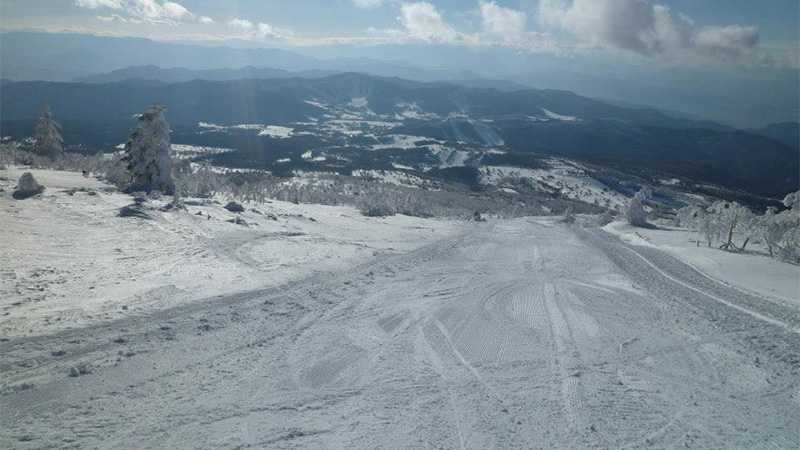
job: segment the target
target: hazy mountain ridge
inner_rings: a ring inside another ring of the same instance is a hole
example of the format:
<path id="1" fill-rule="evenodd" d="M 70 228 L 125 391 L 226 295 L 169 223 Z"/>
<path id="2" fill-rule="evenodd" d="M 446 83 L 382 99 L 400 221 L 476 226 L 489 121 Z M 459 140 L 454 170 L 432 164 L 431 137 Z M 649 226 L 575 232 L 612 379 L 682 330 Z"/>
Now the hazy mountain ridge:
<path id="1" fill-rule="evenodd" d="M 779 196 L 798 186 L 798 151 L 770 137 L 739 130 L 705 128 L 706 123 L 674 118 L 652 109 L 628 108 L 590 99 L 567 91 L 531 89 L 513 92 L 467 87 L 445 82 L 429 83 L 348 73 L 318 78 L 291 78 L 214 81 L 197 80 L 171 84 L 138 80 L 97 84 L 37 82 L 13 82 L 2 84 L 3 134 L 28 136 L 42 104 L 50 103 L 56 116 L 64 122 L 66 142 L 98 148 L 113 146 L 125 138 L 133 116 L 154 102 L 167 105 L 169 119 L 174 128 L 192 131 L 201 121 L 227 126 L 242 124 L 291 125 L 329 119 L 334 107 L 351 120 L 396 121 L 392 133 L 448 142 L 454 147 L 499 147 L 518 153 L 532 152 L 576 157 L 608 165 L 642 167 L 690 177 L 762 195 Z M 323 143 L 355 149 L 376 144 L 373 137 L 357 136 L 319 139 L 317 127 L 307 125 L 306 134 L 280 146 L 319 147 Z M 280 145 L 267 141 L 258 144 L 244 143 L 253 152 L 276 152 Z M 192 138 L 194 144 L 204 145 L 202 138 Z M 249 143 L 267 139 L 253 136 Z"/>
<path id="2" fill-rule="evenodd" d="M 180 67 L 164 68 L 153 65 L 133 66 L 120 69 L 107 73 L 91 75 L 77 78 L 72 81 L 82 83 L 107 83 L 134 80 L 144 80 L 157 81 L 165 83 L 179 83 L 195 80 L 218 81 L 228 81 L 250 79 L 266 79 L 300 77 L 305 78 L 315 78 L 329 76 L 338 72 L 332 71 L 312 70 L 295 72 L 267 67 L 247 66 L 235 69 L 219 69 L 193 70 Z"/>

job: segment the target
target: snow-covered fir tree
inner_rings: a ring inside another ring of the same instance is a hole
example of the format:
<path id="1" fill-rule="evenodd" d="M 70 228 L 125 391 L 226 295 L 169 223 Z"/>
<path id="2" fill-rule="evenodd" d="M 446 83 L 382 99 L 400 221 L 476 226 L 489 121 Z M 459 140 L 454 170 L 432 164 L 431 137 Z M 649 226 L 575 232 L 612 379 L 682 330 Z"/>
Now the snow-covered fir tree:
<path id="1" fill-rule="evenodd" d="M 171 144 L 169 135 L 170 131 L 169 126 L 164 115 L 165 107 L 158 105 L 154 105 L 138 117 L 138 126 L 133 132 L 125 147 L 125 155 L 123 159 L 131 176 L 129 191 L 149 191 L 157 190 L 167 194 L 172 194 L 175 188 L 172 176 L 172 161 L 170 153 Z"/>
<path id="2" fill-rule="evenodd" d="M 642 227 L 647 226 L 647 215 L 643 203 L 649 197 L 649 192 L 643 189 L 641 189 L 629 203 L 625 211 L 625 217 L 630 225 Z"/>
<path id="3" fill-rule="evenodd" d="M 54 159 L 60 156 L 63 152 L 63 141 L 60 124 L 55 121 L 50 110 L 49 106 L 45 105 L 35 128 L 35 141 L 33 150 L 36 154 Z"/>

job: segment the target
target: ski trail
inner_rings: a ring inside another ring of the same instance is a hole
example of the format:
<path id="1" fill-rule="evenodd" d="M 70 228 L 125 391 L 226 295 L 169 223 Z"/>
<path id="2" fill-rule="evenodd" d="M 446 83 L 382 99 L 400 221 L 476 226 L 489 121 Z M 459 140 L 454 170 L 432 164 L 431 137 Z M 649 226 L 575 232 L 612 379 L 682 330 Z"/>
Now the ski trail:
<path id="1" fill-rule="evenodd" d="M 455 427 L 459 442 L 459 449 L 464 450 L 467 448 L 461 423 L 452 390 L 449 385 L 451 381 L 445 372 L 443 364 L 440 358 L 436 352 L 431 346 L 418 322 L 416 325 L 418 345 L 421 346 L 426 356 L 430 361 L 434 371 L 440 376 L 445 384 L 445 388 L 447 392 L 448 402 L 452 411 L 452 416 L 455 423 Z"/>
<path id="2" fill-rule="evenodd" d="M 548 283 L 543 286 L 545 307 L 551 326 L 551 332 L 555 349 L 555 358 L 558 369 L 558 375 L 561 386 L 561 395 L 567 421 L 571 432 L 579 431 L 579 414 L 582 406 L 579 391 L 579 384 L 578 375 L 569 372 L 568 366 L 574 366 L 574 356 L 571 355 L 573 344 L 569 326 L 555 299 L 555 288 L 553 284 Z"/>
<path id="3" fill-rule="evenodd" d="M 494 393 L 492 388 L 488 384 L 473 365 L 469 363 L 455 346 L 448 331 L 442 323 L 437 319 L 434 323 L 441 332 L 453 353 L 458 359 L 475 377 L 488 391 Z"/>
<path id="4" fill-rule="evenodd" d="M 632 253 L 643 261 L 655 271 L 666 278 L 686 288 L 696 292 L 727 306 L 749 315 L 759 320 L 782 328 L 792 333 L 800 334 L 800 328 L 796 328 L 780 320 L 772 318 L 730 302 L 710 293 L 695 287 L 676 278 L 670 275 L 636 251 L 624 245 L 622 247 Z"/>

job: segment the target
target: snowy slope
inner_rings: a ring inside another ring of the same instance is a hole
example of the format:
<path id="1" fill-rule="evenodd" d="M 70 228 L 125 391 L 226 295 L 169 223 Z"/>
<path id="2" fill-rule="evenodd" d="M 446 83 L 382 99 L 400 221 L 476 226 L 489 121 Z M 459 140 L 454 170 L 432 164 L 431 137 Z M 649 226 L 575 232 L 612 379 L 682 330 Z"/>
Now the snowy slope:
<path id="1" fill-rule="evenodd" d="M 14 414 L 0 414 L 0 448 L 83 447 L 134 448 L 800 448 L 800 375 L 800 312 L 715 283 L 655 248 L 629 246 L 601 231 L 563 225 L 552 219 L 519 219 L 478 224 L 406 254 L 381 256 L 361 266 L 284 285 L 277 289 L 256 291 L 56 335 L 0 342 L 2 405 Z M 85 375 L 69 377 L 70 367 L 87 367 Z"/>
<path id="2" fill-rule="evenodd" d="M 186 212 L 152 212 L 154 221 L 115 217 L 119 208 L 132 202 L 130 196 L 105 190 L 108 186 L 76 173 L 38 170 L 32 171 L 39 182 L 48 188 L 42 197 L 19 201 L 10 199 L 10 193 L 22 169 L 0 170 L 4 192 L 0 194 L 0 242 L 4 243 L 0 257 L 0 335 L 9 336 L 49 333 L 55 330 L 140 314 L 207 297 L 278 285 L 319 272 L 339 270 L 373 257 L 374 252 L 403 251 L 414 248 L 457 229 L 454 223 L 398 216 L 384 219 L 365 218 L 353 208 L 295 204 L 275 201 L 268 204 L 247 204 L 248 211 L 240 215 L 250 226 L 246 227 L 227 222 L 237 216 L 222 208 L 226 200 L 221 198 L 215 203 L 188 207 Z M 79 188 L 91 190 L 95 195 L 80 191 L 70 195 L 65 191 Z"/>

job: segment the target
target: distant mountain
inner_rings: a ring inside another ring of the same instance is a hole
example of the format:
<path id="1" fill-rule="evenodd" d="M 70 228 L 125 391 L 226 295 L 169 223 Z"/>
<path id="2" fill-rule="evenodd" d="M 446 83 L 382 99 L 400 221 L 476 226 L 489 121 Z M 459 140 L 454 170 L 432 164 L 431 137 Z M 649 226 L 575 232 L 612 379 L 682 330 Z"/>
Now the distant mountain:
<path id="1" fill-rule="evenodd" d="M 47 103 L 64 126 L 67 143 L 109 147 L 124 140 L 132 123 L 132 117 L 154 102 L 167 105 L 169 122 L 176 128 L 194 129 L 200 121 L 223 125 L 252 124 L 289 125 L 328 118 L 330 107 L 344 108 L 371 120 L 394 120 L 398 117 L 409 117 L 391 132 L 447 141 L 454 145 L 499 146 L 515 152 L 531 152 L 572 156 L 612 166 L 645 167 L 773 197 L 797 188 L 800 169 L 797 150 L 773 138 L 740 130 L 707 128 L 701 123 L 671 117 L 652 109 L 623 107 L 584 97 L 567 91 L 531 89 L 511 92 L 461 86 L 450 83 L 426 83 L 352 73 L 345 73 L 321 78 L 289 78 L 218 81 L 196 80 L 174 84 L 137 80 L 99 84 L 36 82 L 8 82 L 0 85 L 0 106 L 4 112 L 0 126 L 3 135 L 29 136 L 42 104 Z"/>
<path id="2" fill-rule="evenodd" d="M 98 74 L 77 78 L 74 82 L 91 83 L 102 83 L 117 82 L 129 80 L 145 80 L 158 81 L 166 83 L 178 83 L 196 80 L 219 81 L 227 81 L 249 79 L 266 79 L 295 77 L 308 78 L 317 78 L 331 75 L 337 73 L 332 71 L 324 71 L 314 70 L 295 72 L 275 68 L 247 66 L 237 69 L 218 69 L 196 70 L 181 68 L 163 68 L 152 65 L 134 66 L 116 70 L 105 74 Z"/>
<path id="3" fill-rule="evenodd" d="M 16 80 L 66 81 L 132 66 L 156 65 L 204 70 L 256 65 L 288 70 L 303 70 L 320 69 L 318 61 L 286 50 L 265 48 L 249 49 L 167 43 L 140 38 L 128 38 L 108 37 L 71 33 L 8 32 L 0 34 L 0 77 Z"/>
<path id="4" fill-rule="evenodd" d="M 277 48 L 243 48 L 228 46 L 162 42 L 141 38 L 99 36 L 74 33 L 8 32 L 0 34 L 0 77 L 17 81 L 90 81 L 95 82 L 122 81 L 136 73 L 149 75 L 144 79 L 155 80 L 152 76 L 165 77 L 162 81 L 171 82 L 190 81 L 189 75 L 180 71 L 158 73 L 142 69 L 147 66 L 176 67 L 192 70 L 204 71 L 199 79 L 221 80 L 240 79 L 239 75 L 228 70 L 246 70 L 253 67 L 301 73 L 295 76 L 312 77 L 328 74 L 354 71 L 380 76 L 392 76 L 425 81 L 450 79 L 481 80 L 477 75 L 455 70 L 422 68 L 400 61 L 390 61 L 367 58 L 316 58 Z M 255 71 L 253 78 L 267 78 L 268 73 Z M 271 78 L 286 75 L 276 72 Z M 215 74 L 211 70 L 222 70 Z M 99 78 L 97 74 L 107 74 Z"/>
<path id="5" fill-rule="evenodd" d="M 752 133 L 768 137 L 796 149 L 800 149 L 800 123 L 794 122 L 785 122 L 781 123 L 771 124 L 763 128 L 748 130 Z"/>

